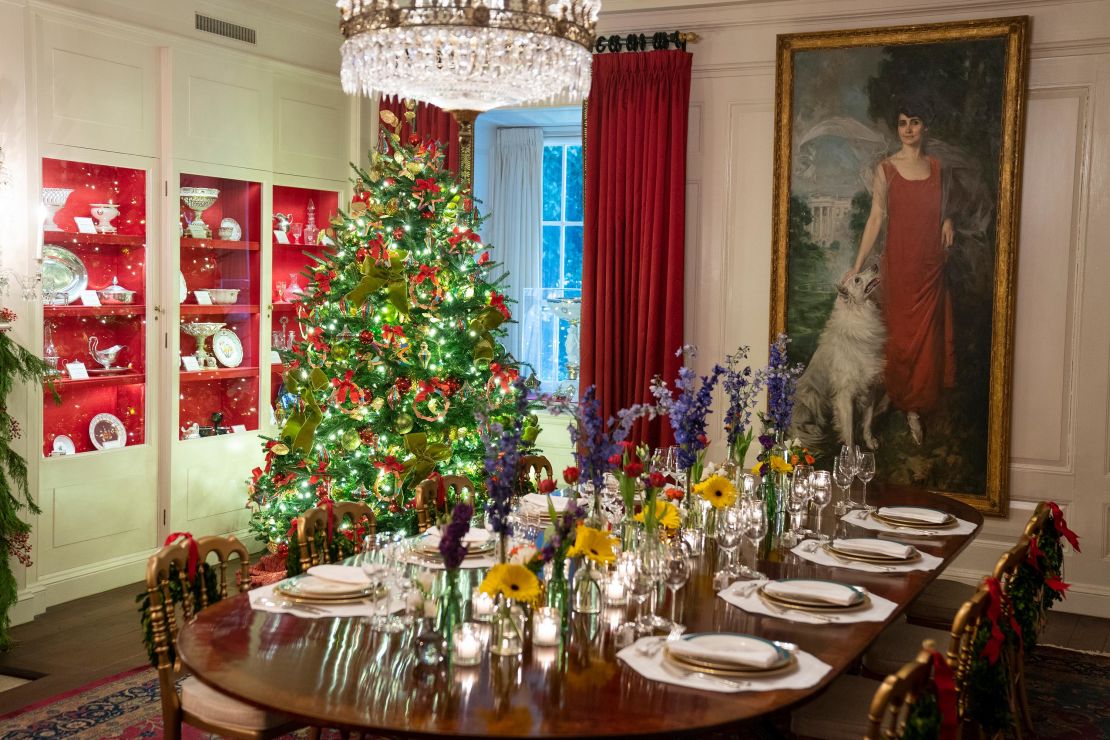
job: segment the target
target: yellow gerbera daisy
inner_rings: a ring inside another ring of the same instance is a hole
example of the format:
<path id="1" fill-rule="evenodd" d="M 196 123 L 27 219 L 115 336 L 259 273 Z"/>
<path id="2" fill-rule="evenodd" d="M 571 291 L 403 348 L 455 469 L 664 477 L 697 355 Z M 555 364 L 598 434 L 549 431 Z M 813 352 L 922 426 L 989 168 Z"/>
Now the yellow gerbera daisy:
<path id="1" fill-rule="evenodd" d="M 700 496 L 708 501 L 717 509 L 731 506 L 737 498 L 737 491 L 731 482 L 722 475 L 714 475 L 695 485 L 693 490 Z"/>
<path id="2" fill-rule="evenodd" d="M 488 571 L 479 588 L 480 591 L 493 597 L 499 594 L 516 601 L 535 602 L 540 594 L 540 583 L 534 574 L 522 564 L 502 563 L 495 565 Z"/>
<path id="3" fill-rule="evenodd" d="M 664 527 L 668 529 L 677 529 L 680 525 L 680 518 L 677 508 L 668 502 L 662 501 L 656 501 L 656 522 Z M 635 515 L 634 519 L 640 522 L 644 522 L 644 512 L 642 509 L 641 512 Z"/>
<path id="4" fill-rule="evenodd" d="M 573 557 L 581 555 L 596 563 L 613 563 L 616 558 L 612 546 L 612 541 L 608 534 L 600 530 L 580 525 L 576 530 L 575 541 L 567 554 Z"/>
<path id="5" fill-rule="evenodd" d="M 793 466 L 778 456 L 771 458 L 771 470 L 776 473 L 788 474 L 793 472 Z M 762 475 L 764 468 L 764 463 L 762 460 L 752 468 L 752 473 L 756 475 Z"/>

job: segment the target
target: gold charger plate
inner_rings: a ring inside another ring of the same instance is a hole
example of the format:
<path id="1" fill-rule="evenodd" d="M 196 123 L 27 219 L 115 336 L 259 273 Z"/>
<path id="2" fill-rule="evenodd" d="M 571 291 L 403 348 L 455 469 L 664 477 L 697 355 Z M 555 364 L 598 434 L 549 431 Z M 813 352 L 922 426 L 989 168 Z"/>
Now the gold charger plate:
<path id="1" fill-rule="evenodd" d="M 917 520 L 912 520 L 880 515 L 877 510 L 869 513 L 870 517 L 878 522 L 892 526 L 905 527 L 909 527 L 921 529 L 940 529 L 951 528 L 957 526 L 958 522 L 954 516 L 945 512 L 949 519 L 944 522 L 939 524 L 931 524 Z"/>
<path id="2" fill-rule="evenodd" d="M 798 601 L 766 593 L 761 589 L 756 593 L 763 599 L 773 606 L 784 607 L 801 611 L 807 611 L 825 613 L 840 613 L 857 611 L 870 607 L 871 601 L 867 593 L 863 593 L 863 599 L 856 604 L 844 606 L 833 604 L 808 601 Z"/>
<path id="3" fill-rule="evenodd" d="M 488 543 L 484 543 L 477 546 L 470 546 L 466 556 L 467 558 L 482 557 L 489 555 L 494 551 L 496 543 L 492 538 Z M 428 547 L 422 542 L 416 544 L 413 550 L 421 554 L 440 558 L 441 554 L 438 549 L 438 546 L 434 548 Z"/>
<path id="4" fill-rule="evenodd" d="M 309 593 L 296 588 L 299 577 L 284 580 L 275 585 L 274 590 L 282 596 L 296 599 L 309 600 L 316 602 L 341 602 L 347 600 L 357 601 L 374 597 L 380 587 L 374 584 L 342 592 L 331 594 Z"/>
<path id="5" fill-rule="evenodd" d="M 282 591 L 275 586 L 274 592 L 284 599 L 294 602 L 320 606 L 353 604 L 360 603 L 367 603 L 381 597 L 375 594 L 365 596 L 321 599 L 292 594 Z"/>
<path id="6" fill-rule="evenodd" d="M 797 665 L 797 656 L 790 652 L 790 657 L 785 663 L 765 669 L 756 668 L 724 667 L 720 664 L 706 662 L 675 655 L 664 646 L 664 658 L 684 669 L 697 671 L 712 675 L 732 677 L 769 677 L 782 675 L 795 669 Z"/>
<path id="7" fill-rule="evenodd" d="M 921 558 L 921 552 L 915 549 L 914 554 L 907 558 L 892 558 L 884 556 L 864 554 L 836 549 L 830 544 L 826 543 L 822 547 L 834 557 L 868 563 L 892 565 L 906 564 L 915 562 Z"/>

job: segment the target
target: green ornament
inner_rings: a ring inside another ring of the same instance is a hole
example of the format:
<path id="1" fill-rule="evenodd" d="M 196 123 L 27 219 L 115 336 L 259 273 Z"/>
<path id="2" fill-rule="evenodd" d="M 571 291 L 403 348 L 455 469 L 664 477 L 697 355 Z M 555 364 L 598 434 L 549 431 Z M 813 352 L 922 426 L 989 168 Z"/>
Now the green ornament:
<path id="1" fill-rule="evenodd" d="M 343 361 L 349 358 L 350 354 L 349 348 L 343 345 L 337 345 L 332 347 L 330 355 L 334 360 Z"/>
<path id="2" fill-rule="evenodd" d="M 413 417 L 406 413 L 398 413 L 394 419 L 394 428 L 397 433 L 404 435 L 411 431 L 414 425 L 415 421 Z"/>
<path id="3" fill-rule="evenodd" d="M 347 429 L 342 434 L 341 442 L 344 448 L 348 451 L 355 451 L 361 446 L 361 440 L 358 431 L 351 429 Z"/>

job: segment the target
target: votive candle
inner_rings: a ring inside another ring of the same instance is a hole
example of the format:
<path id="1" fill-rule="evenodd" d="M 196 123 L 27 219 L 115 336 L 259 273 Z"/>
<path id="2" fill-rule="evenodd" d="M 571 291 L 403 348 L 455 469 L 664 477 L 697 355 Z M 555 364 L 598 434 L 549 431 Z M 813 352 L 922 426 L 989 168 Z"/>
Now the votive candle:
<path id="1" fill-rule="evenodd" d="M 492 597 L 484 592 L 476 592 L 472 598 L 472 618 L 477 621 L 485 622 L 490 621 L 493 612 L 494 604 Z"/>
<path id="2" fill-rule="evenodd" d="M 553 607 L 541 607 L 534 612 L 532 622 L 532 637 L 533 645 L 550 647 L 558 645 L 560 634 L 560 615 L 559 610 Z"/>
<path id="3" fill-rule="evenodd" d="M 619 574 L 613 573 L 609 579 L 606 585 L 605 595 L 607 604 L 611 606 L 621 606 L 627 603 L 626 589 L 624 581 Z"/>
<path id="4" fill-rule="evenodd" d="M 470 666 L 477 665 L 480 661 L 482 650 L 482 643 L 477 625 L 467 622 L 456 626 L 454 631 L 453 646 L 454 664 L 461 666 Z"/>

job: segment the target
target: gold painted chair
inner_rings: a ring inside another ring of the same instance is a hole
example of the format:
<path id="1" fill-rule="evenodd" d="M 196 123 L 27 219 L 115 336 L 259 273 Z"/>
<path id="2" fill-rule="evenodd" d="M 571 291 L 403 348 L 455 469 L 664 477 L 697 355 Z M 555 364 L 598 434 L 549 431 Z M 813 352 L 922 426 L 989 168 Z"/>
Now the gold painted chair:
<path id="1" fill-rule="evenodd" d="M 417 485 L 414 500 L 414 506 L 417 516 L 417 532 L 422 533 L 435 523 L 437 491 L 440 481 L 444 485 L 448 500 L 464 500 L 475 509 L 475 515 L 480 515 L 475 506 L 475 485 L 468 477 L 461 475 L 447 475 L 437 479 L 426 479 Z"/>
<path id="2" fill-rule="evenodd" d="M 299 729 L 302 724 L 283 714 L 261 709 L 228 696 L 190 676 L 182 680 L 180 695 L 175 684 L 182 667 L 177 652 L 177 638 L 180 628 L 195 617 L 198 612 L 233 593 L 241 593 L 250 589 L 249 558 L 246 548 L 233 536 L 210 536 L 197 539 L 197 580 L 191 583 L 188 578 L 189 546 L 180 541 L 163 548 L 149 558 L 146 579 L 151 633 L 159 678 L 165 739 L 176 740 L 182 735 L 182 723 L 227 737 L 242 738 L 274 738 Z M 311 737 L 319 737 L 316 730 Z"/>
<path id="3" fill-rule="evenodd" d="M 330 543 L 327 536 L 329 515 L 327 507 L 321 505 L 307 511 L 296 519 L 300 564 L 301 572 L 305 572 L 309 567 L 334 561 L 329 553 Z M 343 536 L 340 532 L 341 527 L 347 518 L 350 522 L 350 526 L 356 527 L 365 520 L 366 531 L 364 536 L 373 536 L 376 532 L 376 517 L 369 505 L 361 502 L 345 501 L 332 504 L 332 537 Z M 355 536 L 353 540 L 354 552 L 361 552 L 363 548 L 363 537 Z"/>
<path id="4" fill-rule="evenodd" d="M 546 456 L 540 455 L 525 455 L 520 458 L 518 470 L 522 486 L 525 481 L 531 481 L 536 487 L 537 492 L 539 481 L 548 478 L 554 478 L 554 473 L 552 465 Z"/>

